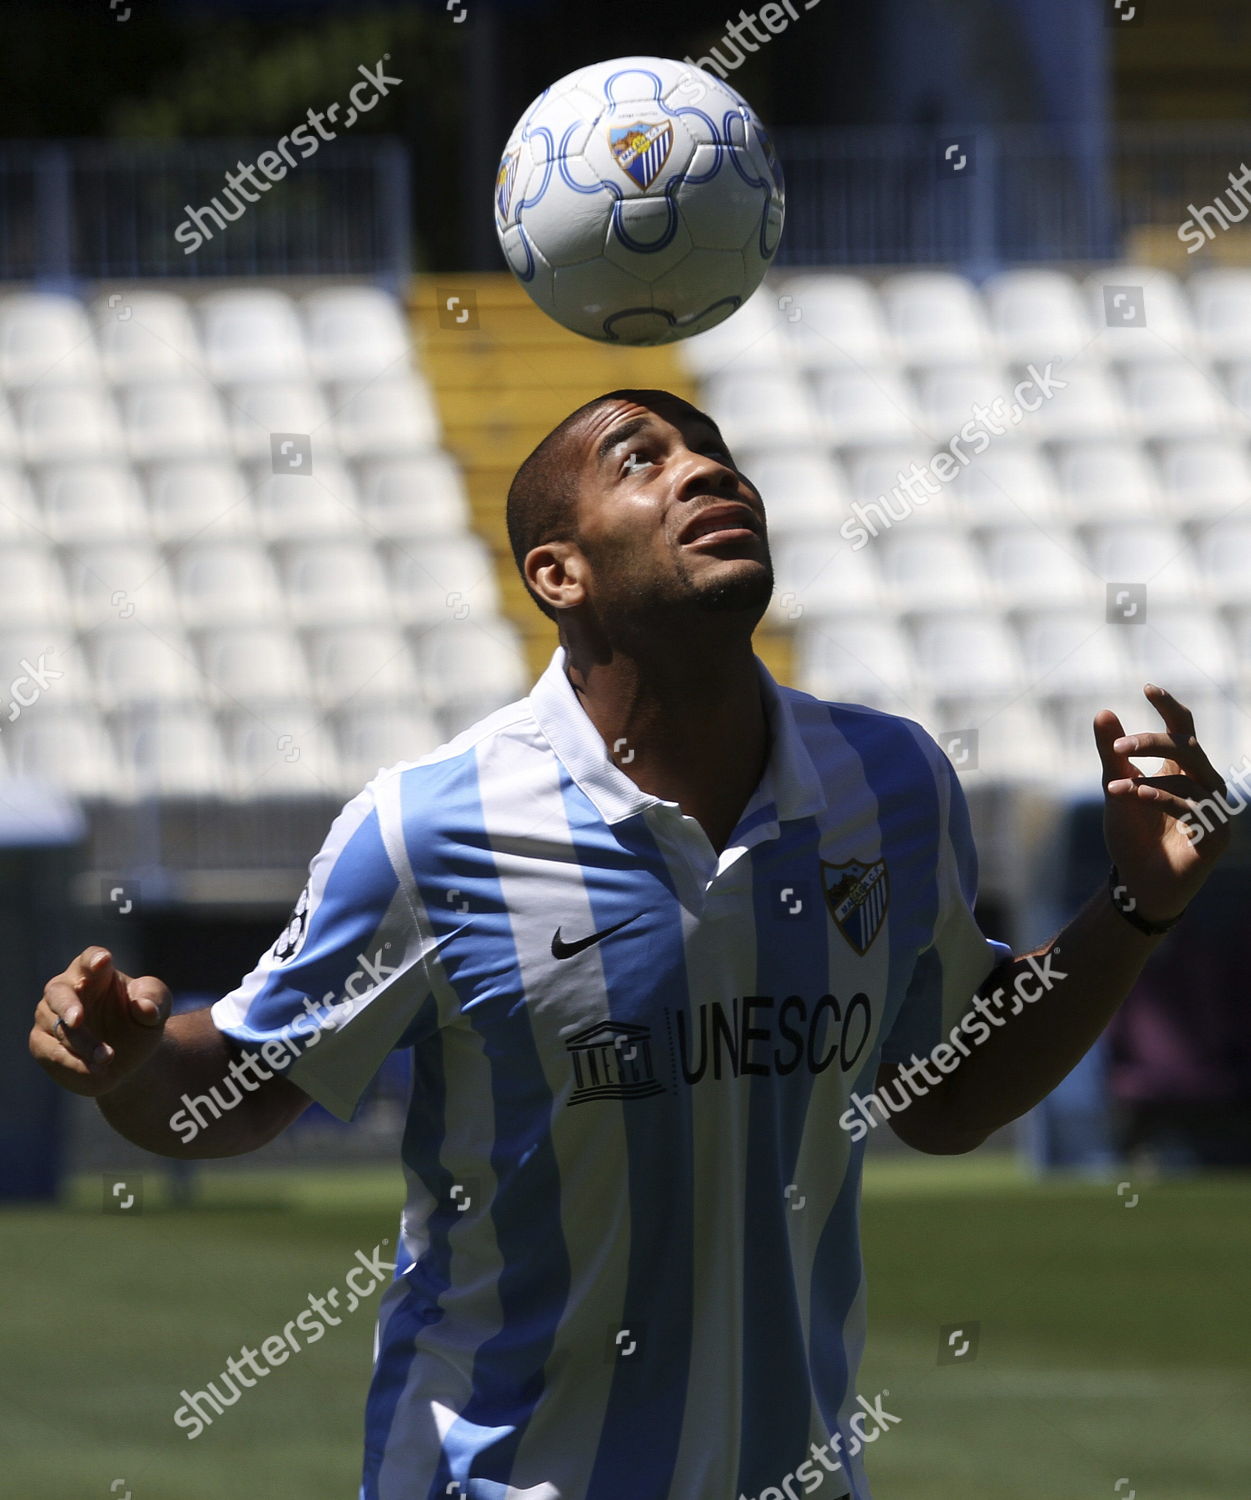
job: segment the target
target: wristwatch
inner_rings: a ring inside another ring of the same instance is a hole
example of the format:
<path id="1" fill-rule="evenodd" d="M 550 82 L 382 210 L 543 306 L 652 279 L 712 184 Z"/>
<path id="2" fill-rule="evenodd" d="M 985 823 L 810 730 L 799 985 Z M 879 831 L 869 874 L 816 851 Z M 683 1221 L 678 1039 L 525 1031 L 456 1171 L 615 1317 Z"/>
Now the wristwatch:
<path id="1" fill-rule="evenodd" d="M 1121 880 L 1117 867 L 1114 862 L 1110 868 L 1108 886 L 1113 906 L 1130 924 L 1147 935 L 1161 935 L 1173 928 L 1185 913 L 1186 907 L 1172 917 L 1162 922 L 1153 922 L 1139 915 L 1135 909 L 1136 903 Z"/>

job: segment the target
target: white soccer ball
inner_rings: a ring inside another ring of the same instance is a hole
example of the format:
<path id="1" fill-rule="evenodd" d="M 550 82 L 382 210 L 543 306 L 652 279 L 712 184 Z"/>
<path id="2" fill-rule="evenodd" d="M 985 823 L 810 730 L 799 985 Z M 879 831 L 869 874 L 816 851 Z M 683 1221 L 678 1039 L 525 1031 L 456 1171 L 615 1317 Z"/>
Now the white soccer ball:
<path id="1" fill-rule="evenodd" d="M 495 189 L 496 228 L 508 264 L 536 304 L 564 326 L 595 340 L 638 345 L 665 344 L 707 329 L 732 314 L 756 289 L 777 250 L 785 211 L 781 168 L 766 133 L 751 107 L 727 84 L 693 65 L 654 57 L 626 57 L 581 68 L 552 85 L 528 107 L 504 148 Z"/>

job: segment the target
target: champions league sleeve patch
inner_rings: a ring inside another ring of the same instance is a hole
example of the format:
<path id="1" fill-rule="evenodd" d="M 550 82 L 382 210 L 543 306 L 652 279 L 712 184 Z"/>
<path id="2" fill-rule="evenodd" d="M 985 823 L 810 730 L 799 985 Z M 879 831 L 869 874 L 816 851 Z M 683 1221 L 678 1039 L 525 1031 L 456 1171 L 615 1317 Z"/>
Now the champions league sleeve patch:
<path id="1" fill-rule="evenodd" d="M 302 946 L 307 932 L 310 901 L 310 887 L 307 883 L 297 900 L 287 924 L 272 948 L 274 962 L 280 964 L 289 960 L 297 954 Z"/>

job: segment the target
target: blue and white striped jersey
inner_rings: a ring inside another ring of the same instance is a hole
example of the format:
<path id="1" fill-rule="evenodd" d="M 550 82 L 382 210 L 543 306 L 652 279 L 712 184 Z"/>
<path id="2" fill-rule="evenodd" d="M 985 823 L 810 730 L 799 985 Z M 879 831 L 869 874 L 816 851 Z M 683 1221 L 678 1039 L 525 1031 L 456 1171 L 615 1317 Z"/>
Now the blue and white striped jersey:
<path id="1" fill-rule="evenodd" d="M 383 1294 L 367 1413 L 362 1500 L 425 1500 L 457 1494 L 480 1500 L 727 1500 L 760 1495 L 848 1425 L 865 1327 L 858 1208 L 863 1143 L 838 1125 L 852 1092 L 871 1090 L 879 1064 L 927 1053 L 965 1013 L 980 983 L 1011 950 L 982 936 L 972 914 L 977 866 L 964 796 L 946 755 L 916 722 L 780 687 L 757 659 L 771 732 L 767 770 L 720 856 L 693 817 L 638 788 L 613 760 L 568 683 L 560 648 L 528 696 L 492 714 L 430 754 L 379 773 L 335 820 L 291 924 L 240 987 L 213 1005 L 215 1024 L 247 1047 L 280 1038 L 302 1048 L 287 1076 L 345 1120 L 391 1048 L 412 1047 L 415 1081 L 401 1148 L 408 1187 L 395 1280 Z M 823 1492 L 869 1500 L 861 1462 L 851 1458 Z"/>

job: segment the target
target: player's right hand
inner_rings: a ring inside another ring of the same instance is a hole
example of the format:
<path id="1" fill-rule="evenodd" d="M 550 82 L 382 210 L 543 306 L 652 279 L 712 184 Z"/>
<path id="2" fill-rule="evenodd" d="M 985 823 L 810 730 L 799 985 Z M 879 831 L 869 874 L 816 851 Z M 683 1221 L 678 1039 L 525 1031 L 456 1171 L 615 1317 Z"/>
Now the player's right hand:
<path id="1" fill-rule="evenodd" d="M 170 990 L 154 976 L 131 978 L 114 968 L 110 951 L 94 946 L 85 950 L 62 972 L 48 982 L 35 1013 L 28 1046 L 35 1059 L 58 1084 L 72 1092 L 89 1097 L 100 1096 L 120 1084 L 152 1055 L 160 1042 L 171 1007 Z"/>

